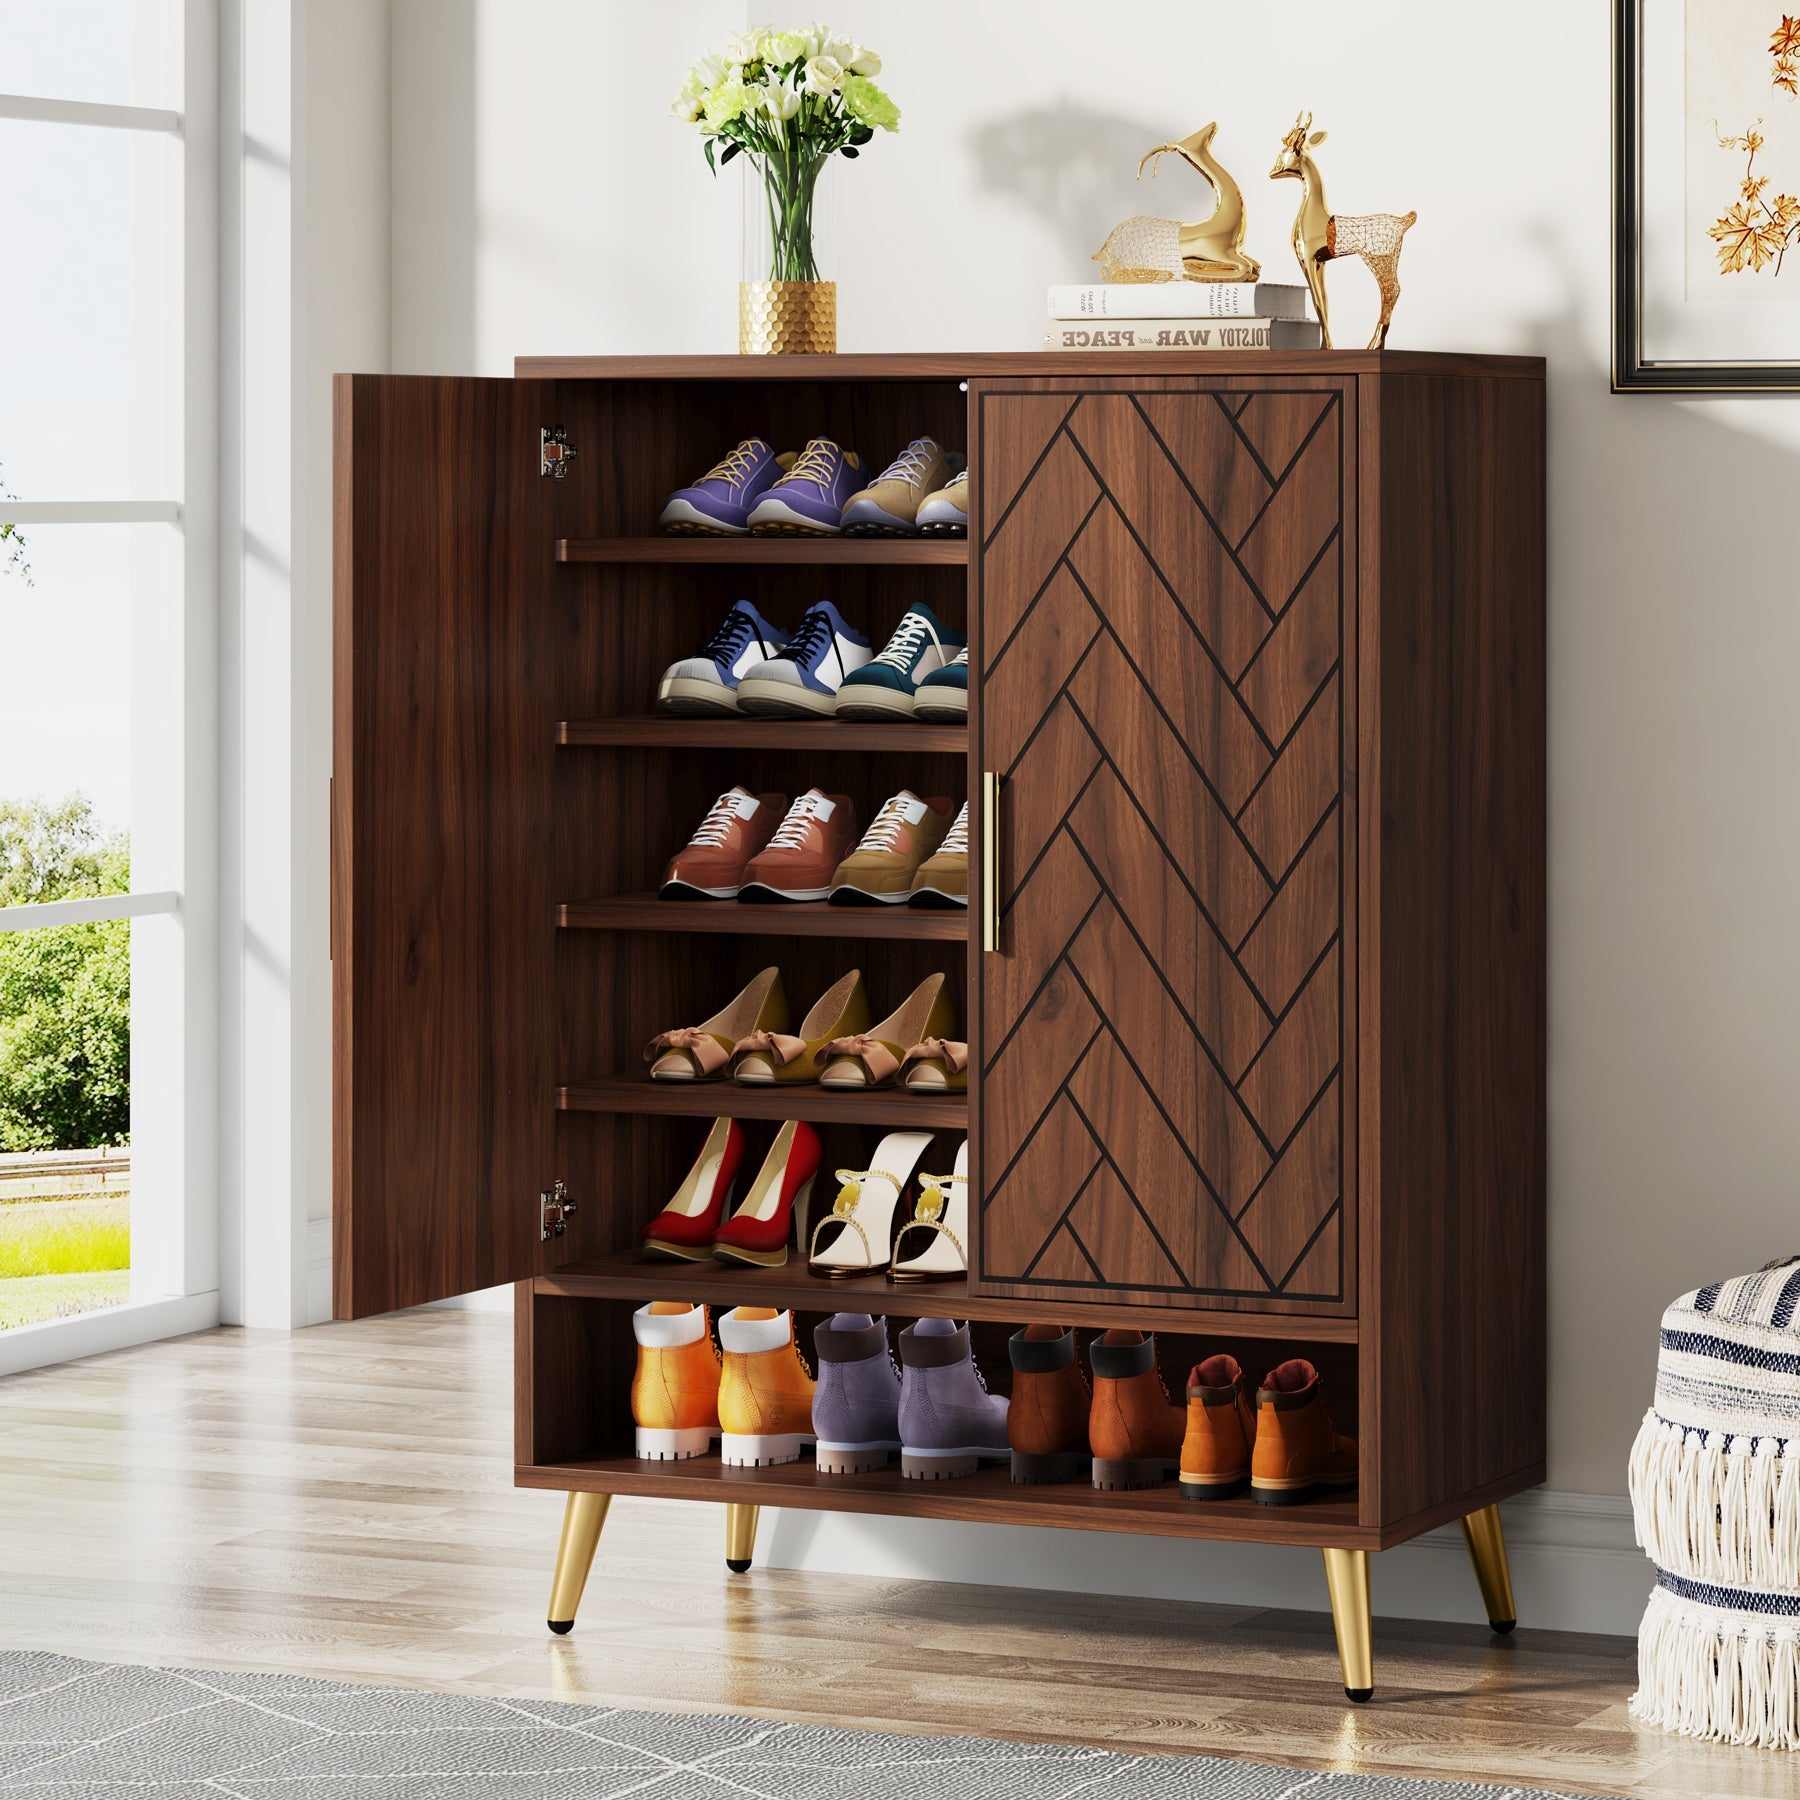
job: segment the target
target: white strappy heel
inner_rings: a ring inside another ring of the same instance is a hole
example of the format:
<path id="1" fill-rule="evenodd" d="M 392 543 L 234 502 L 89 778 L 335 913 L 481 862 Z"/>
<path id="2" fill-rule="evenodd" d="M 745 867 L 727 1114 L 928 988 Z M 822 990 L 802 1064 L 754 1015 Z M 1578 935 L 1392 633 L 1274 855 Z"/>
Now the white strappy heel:
<path id="1" fill-rule="evenodd" d="M 968 1141 L 966 1137 L 957 1153 L 954 1172 L 946 1177 L 920 1173 L 921 1191 L 913 1219 L 904 1224 L 896 1240 L 888 1279 L 895 1283 L 945 1281 L 967 1277 L 967 1254 L 968 1212 L 967 1189 Z M 925 1240 L 915 1254 L 901 1256 L 909 1238 Z"/>
<path id="2" fill-rule="evenodd" d="M 842 1184 L 831 1212 L 820 1219 L 813 1231 L 808 1264 L 809 1274 L 835 1280 L 877 1273 L 887 1261 L 894 1217 L 919 1162 L 933 1138 L 926 1132 L 893 1132 L 883 1138 L 867 1170 L 840 1169 L 837 1176 Z M 832 1224 L 839 1228 L 821 1249 L 820 1236 Z"/>

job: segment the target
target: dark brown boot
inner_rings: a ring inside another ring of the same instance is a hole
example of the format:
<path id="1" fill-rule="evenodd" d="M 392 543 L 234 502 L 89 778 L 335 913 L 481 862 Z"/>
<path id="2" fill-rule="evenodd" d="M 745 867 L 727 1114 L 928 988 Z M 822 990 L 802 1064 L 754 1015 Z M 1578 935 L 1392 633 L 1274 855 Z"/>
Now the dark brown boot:
<path id="1" fill-rule="evenodd" d="M 1090 1400 L 1087 1385 L 1076 1362 L 1074 1334 L 1069 1328 L 1034 1324 L 1014 1334 L 1008 1342 L 1013 1375 L 1008 1421 L 1013 1482 L 1037 1484 L 1079 1480 L 1089 1461 L 1088 1422 Z"/>
<path id="2" fill-rule="evenodd" d="M 1136 1330 L 1114 1328 L 1089 1344 L 1090 1365 L 1094 1379 L 1088 1436 L 1093 1453 L 1093 1486 L 1106 1490 L 1154 1486 L 1177 1472 L 1186 1422 L 1186 1410 L 1171 1403 L 1156 1364 L 1154 1338 Z"/>

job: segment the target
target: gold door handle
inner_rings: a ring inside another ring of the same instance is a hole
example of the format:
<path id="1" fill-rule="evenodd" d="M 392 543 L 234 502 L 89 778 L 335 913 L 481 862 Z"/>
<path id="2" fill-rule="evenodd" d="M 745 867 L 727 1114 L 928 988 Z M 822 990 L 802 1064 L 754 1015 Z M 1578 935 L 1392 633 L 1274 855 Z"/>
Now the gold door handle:
<path id="1" fill-rule="evenodd" d="M 999 882 L 1000 800 L 1001 778 L 997 771 L 984 771 L 982 780 L 981 836 L 982 852 L 982 948 L 985 953 L 995 953 L 999 947 Z"/>

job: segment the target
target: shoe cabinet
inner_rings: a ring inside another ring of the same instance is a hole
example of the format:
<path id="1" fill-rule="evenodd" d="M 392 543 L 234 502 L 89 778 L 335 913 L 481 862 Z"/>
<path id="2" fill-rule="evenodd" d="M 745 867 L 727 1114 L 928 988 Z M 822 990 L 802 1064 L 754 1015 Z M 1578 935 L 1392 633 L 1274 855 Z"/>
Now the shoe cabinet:
<path id="1" fill-rule="evenodd" d="M 1462 1519 L 1491 1620 L 1512 1622 L 1496 1503 L 1542 1480 L 1545 1448 L 1544 387 L 1540 361 L 1466 356 L 1248 353 L 1228 358 L 1031 355 L 523 359 L 513 380 L 342 376 L 336 389 L 333 859 L 335 1311 L 350 1318 L 516 1281 L 517 1482 L 570 1494 L 550 1616 L 566 1630 L 614 1493 L 723 1503 L 730 1566 L 748 1566 L 758 1506 L 778 1505 L 1290 1544 L 1323 1549 L 1348 1691 L 1371 1689 L 1368 1554 Z M 1361 1443 L 1354 1494 L 1290 1508 L 1011 1483 L 1004 1467 L 952 1482 L 631 1458 L 632 1308 L 657 1298 L 794 1308 L 802 1334 L 834 1307 L 972 1320 L 983 1370 L 1004 1386 L 1006 1331 L 1030 1321 L 1152 1329 L 1171 1394 L 1202 1355 L 1230 1349 L 1252 1374 L 1296 1354 L 1320 1367 L 1334 1418 Z M 968 1280 L 920 1287 L 809 1280 L 800 1254 L 778 1269 L 642 1262 L 634 1247 L 719 1114 L 819 1125 L 829 1171 L 862 1166 L 879 1131 L 909 1125 L 972 1141 Z M 665 859 L 734 780 L 754 790 L 849 792 L 864 820 L 900 786 L 974 803 L 970 910 L 666 903 L 654 896 Z M 650 710 L 662 668 L 697 648 L 739 594 L 782 623 L 827 595 L 879 645 L 914 597 L 971 637 L 969 727 L 673 718 Z M 865 970 L 877 1014 L 939 968 L 962 994 L 972 1073 L 967 1097 L 649 1083 L 640 1049 L 655 1032 L 700 1020 L 773 961 L 798 1013 L 849 967 Z M 788 446 L 825 431 L 875 465 L 920 431 L 970 453 L 968 540 L 673 539 L 652 534 L 664 496 L 752 431 Z"/>

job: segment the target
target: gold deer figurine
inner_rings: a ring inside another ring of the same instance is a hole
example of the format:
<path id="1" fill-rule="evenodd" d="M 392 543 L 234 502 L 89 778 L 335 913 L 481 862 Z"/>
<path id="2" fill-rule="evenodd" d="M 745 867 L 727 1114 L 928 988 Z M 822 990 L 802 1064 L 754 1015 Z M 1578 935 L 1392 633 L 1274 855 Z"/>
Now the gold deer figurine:
<path id="1" fill-rule="evenodd" d="M 1093 259 L 1101 264 L 1104 281 L 1118 283 L 1149 283 L 1180 279 L 1222 282 L 1254 282 L 1260 275 L 1260 264 L 1242 252 L 1245 223 L 1243 197 L 1235 179 L 1211 156 L 1209 146 L 1218 126 L 1214 121 L 1182 140 L 1164 143 L 1140 159 L 1138 178 L 1150 164 L 1152 179 L 1163 154 L 1177 154 L 1210 183 L 1217 201 L 1210 217 L 1188 225 L 1138 214 L 1115 227 Z"/>
<path id="2" fill-rule="evenodd" d="M 1332 348 L 1324 271 L 1326 261 L 1351 256 L 1361 257 L 1377 281 L 1381 303 L 1379 320 L 1368 349 L 1383 348 L 1400 290 L 1397 271 L 1404 233 L 1417 221 L 1416 211 L 1402 216 L 1383 214 L 1357 216 L 1333 215 L 1328 208 L 1322 178 L 1309 150 L 1326 141 L 1323 130 L 1309 134 L 1313 114 L 1303 113 L 1283 141 L 1282 151 L 1270 173 L 1270 179 L 1294 178 L 1302 181 L 1302 198 L 1291 241 L 1309 286 L 1321 328 L 1323 348 Z"/>

